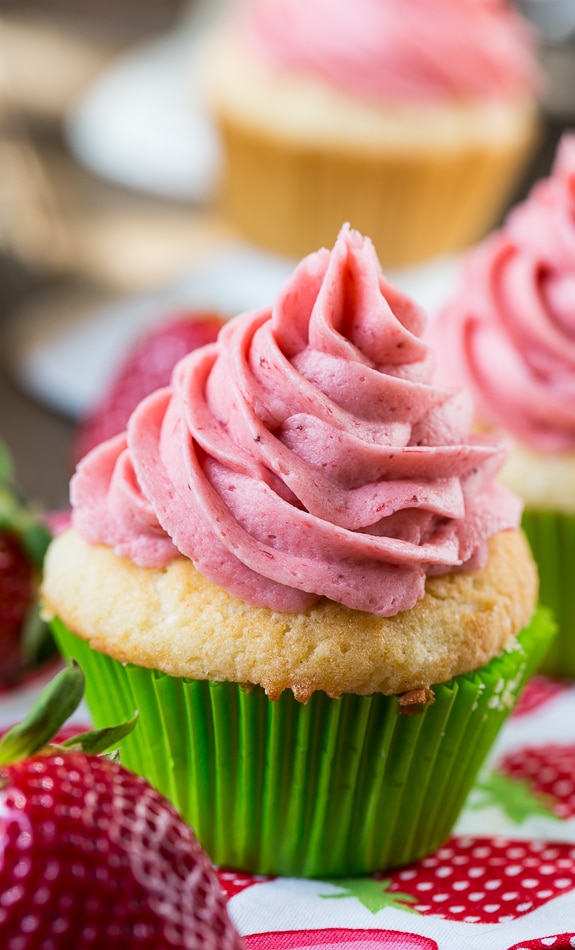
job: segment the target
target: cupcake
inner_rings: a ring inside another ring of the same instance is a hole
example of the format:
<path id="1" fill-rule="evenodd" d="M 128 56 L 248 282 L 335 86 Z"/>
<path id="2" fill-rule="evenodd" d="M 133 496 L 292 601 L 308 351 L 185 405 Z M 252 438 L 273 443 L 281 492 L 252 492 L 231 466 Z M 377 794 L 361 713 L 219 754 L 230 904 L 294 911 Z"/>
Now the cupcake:
<path id="1" fill-rule="evenodd" d="M 432 325 L 431 339 L 437 350 L 437 380 L 446 385 L 465 385 L 473 395 L 480 427 L 507 434 L 514 445 L 500 476 L 524 501 L 523 523 L 539 566 L 541 601 L 553 608 L 560 630 L 542 666 L 544 672 L 575 677 L 575 601 L 571 573 L 575 548 L 575 135 L 567 134 L 561 139 L 549 178 L 538 181 L 524 201 L 511 211 L 501 228 L 468 254 L 457 290 Z"/>
<path id="2" fill-rule="evenodd" d="M 223 327 L 215 343 L 192 352 L 176 366 L 170 386 L 147 397 L 130 417 L 127 433 L 97 447 L 80 464 L 72 481 L 73 528 L 50 545 L 43 594 L 61 649 L 79 661 L 87 677 L 87 700 L 96 723 L 103 725 L 138 708 L 140 724 L 122 748 L 123 763 L 142 773 L 177 803 L 215 863 L 259 873 L 305 876 L 362 874 L 413 861 L 432 851 L 447 838 L 474 778 L 526 678 L 549 643 L 550 623 L 536 608 L 536 566 L 519 527 L 521 502 L 494 478 L 505 457 L 501 444 L 486 436 L 470 435 L 471 407 L 460 393 L 431 385 L 432 355 L 423 338 L 423 312 L 384 280 L 371 242 L 345 226 L 332 249 L 315 252 L 300 262 L 272 307 L 238 315 Z"/>
<path id="3" fill-rule="evenodd" d="M 458 250 L 483 236 L 503 211 L 534 142 L 539 85 L 533 34 L 506 2 L 483 0 L 361 0 L 351 4 L 329 0 L 243 0 L 221 25 L 205 52 L 206 99 L 221 135 L 223 149 L 222 208 L 245 237 L 264 249 L 297 258 L 333 241 L 342 221 L 347 220 L 372 239 L 384 267 L 407 266 Z"/>

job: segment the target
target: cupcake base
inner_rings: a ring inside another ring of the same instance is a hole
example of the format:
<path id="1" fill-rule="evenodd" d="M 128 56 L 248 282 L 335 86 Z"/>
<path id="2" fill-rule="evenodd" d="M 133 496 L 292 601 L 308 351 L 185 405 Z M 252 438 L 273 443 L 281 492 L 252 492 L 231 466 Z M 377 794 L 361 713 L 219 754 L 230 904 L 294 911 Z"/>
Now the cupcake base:
<path id="1" fill-rule="evenodd" d="M 360 98 L 308 72 L 272 66 L 232 32 L 217 31 L 204 51 L 206 99 L 223 144 L 221 203 L 227 218 L 246 238 L 265 250 L 298 259 L 322 246 L 331 247 L 344 221 L 371 238 L 384 269 L 411 266 L 460 250 L 484 236 L 504 210 L 537 139 L 537 111 L 531 97 L 399 103 Z"/>
<path id="2" fill-rule="evenodd" d="M 435 702 L 416 715 L 403 714 L 396 697 L 345 695 L 336 700 L 315 692 L 306 705 L 298 702 L 288 690 L 272 703 L 260 687 L 180 679 L 152 670 L 121 663 L 95 651 L 55 618 L 52 628 L 63 653 L 79 662 L 87 678 L 86 699 L 96 725 L 103 727 L 139 711 L 138 726 L 122 745 L 122 764 L 142 774 L 171 799 L 193 827 L 201 843 L 217 865 L 270 875 L 314 877 L 361 875 L 416 861 L 435 850 L 447 839 L 479 769 L 524 684 L 548 648 L 554 627 L 547 612 L 538 610 L 528 628 L 521 632 L 513 649 L 478 670 L 434 687 Z"/>
<path id="3" fill-rule="evenodd" d="M 474 146 L 425 152 L 417 149 L 365 150 L 356 154 L 345 148 L 308 146 L 262 135 L 259 129 L 246 128 L 223 114 L 217 118 L 226 160 L 220 199 L 223 212 L 245 238 L 268 251 L 297 259 L 322 246 L 330 247 L 343 222 L 370 236 L 384 268 L 413 266 L 439 256 L 457 252 L 482 238 L 497 221 L 525 164 L 526 157 L 535 139 L 530 129 L 516 143 L 505 143 L 500 147 Z"/>

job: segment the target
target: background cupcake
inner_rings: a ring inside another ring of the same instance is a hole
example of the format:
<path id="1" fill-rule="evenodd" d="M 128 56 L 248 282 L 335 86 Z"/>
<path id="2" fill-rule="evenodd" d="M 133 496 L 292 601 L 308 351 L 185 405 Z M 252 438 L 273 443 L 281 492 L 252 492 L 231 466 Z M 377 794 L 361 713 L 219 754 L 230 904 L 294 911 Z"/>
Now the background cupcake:
<path id="1" fill-rule="evenodd" d="M 217 342 L 193 352 L 178 364 L 170 386 L 145 399 L 131 417 L 127 433 L 101 445 L 83 460 L 73 480 L 74 528 L 50 546 L 43 595 L 62 649 L 86 669 L 88 702 L 97 723 L 139 708 L 139 728 L 123 745 L 123 763 L 145 774 L 177 803 L 216 863 L 266 873 L 290 875 L 350 875 L 406 863 L 432 851 L 447 837 L 478 769 L 526 677 L 548 643 L 549 623 L 534 608 L 537 587 L 534 564 L 518 525 L 521 503 L 494 478 L 505 456 L 498 442 L 469 433 L 471 407 L 461 394 L 431 385 L 432 357 L 421 337 L 425 322 L 421 310 L 385 282 L 371 242 L 345 227 L 331 253 L 325 249 L 302 260 L 272 308 L 246 313 L 224 325 Z"/>
<path id="2" fill-rule="evenodd" d="M 433 324 L 431 335 L 438 357 L 437 379 L 447 385 L 466 385 L 473 395 L 481 425 L 506 433 L 513 439 L 513 450 L 502 473 L 503 480 L 522 496 L 525 502 L 524 524 L 539 565 L 542 601 L 554 609 L 561 630 L 543 666 L 547 672 L 575 677 L 575 600 L 573 596 L 572 567 L 575 557 L 575 134 L 566 134 L 560 143 L 550 177 L 536 184 L 524 202 L 511 212 L 501 229 L 472 251 L 465 262 L 458 291 Z"/>
<path id="3" fill-rule="evenodd" d="M 503 210 L 534 139 L 538 78 L 532 33 L 509 5 L 481 0 L 364 0 L 353 4 L 323 0 L 250 0 L 240 3 L 207 53 L 207 95 L 222 136 L 224 154 L 223 205 L 233 223 L 254 243 L 269 250 L 296 257 L 331 243 L 344 219 L 371 236 L 384 267 L 408 265 L 462 248 L 485 234 Z"/>

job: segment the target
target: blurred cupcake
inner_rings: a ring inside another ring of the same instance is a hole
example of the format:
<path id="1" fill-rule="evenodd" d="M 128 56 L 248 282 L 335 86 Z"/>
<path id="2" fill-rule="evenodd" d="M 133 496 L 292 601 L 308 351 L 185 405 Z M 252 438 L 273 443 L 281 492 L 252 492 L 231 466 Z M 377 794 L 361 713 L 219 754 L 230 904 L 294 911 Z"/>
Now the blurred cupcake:
<path id="1" fill-rule="evenodd" d="M 91 451 L 79 466 L 72 484 L 73 529 L 51 544 L 43 596 L 63 652 L 78 659 L 87 674 L 87 700 L 97 724 L 139 709 L 141 723 L 122 748 L 123 763 L 143 773 L 175 801 L 216 863 L 257 872 L 300 876 L 360 874 L 413 861 L 432 851 L 447 838 L 479 768 L 526 678 L 548 644 L 551 631 L 546 615 L 535 612 L 536 570 L 519 526 L 521 502 L 494 478 L 505 456 L 498 442 L 469 433 L 471 409 L 460 393 L 431 386 L 432 358 L 422 337 L 423 312 L 384 280 L 371 242 L 345 227 L 331 252 L 324 249 L 301 261 L 273 307 L 237 316 L 221 330 L 217 342 L 195 351 L 178 363 L 170 385 L 144 400 L 129 420 L 128 432 Z"/>
<path id="2" fill-rule="evenodd" d="M 537 183 L 527 198 L 510 213 L 501 229 L 467 255 L 458 290 L 432 326 L 431 337 L 438 354 L 437 380 L 446 385 L 465 385 L 473 394 L 481 426 L 510 435 L 514 447 L 502 472 L 502 479 L 525 500 L 523 522 L 539 565 L 541 601 L 554 609 L 560 630 L 542 668 L 552 674 L 575 676 L 575 598 L 573 593 L 572 566 L 575 560 L 575 135 L 568 134 L 561 140 L 550 177 Z"/>
<path id="3" fill-rule="evenodd" d="M 384 267 L 411 265 L 461 248 L 482 237 L 502 213 L 534 141 L 539 80 L 532 32 L 507 3 L 488 0 L 367 0 L 352 3 L 330 0 L 243 0 L 207 51 L 207 96 L 221 134 L 225 161 L 222 201 L 229 218 L 249 240 L 270 251 L 298 257 L 332 241 L 344 219 L 371 236 Z"/>

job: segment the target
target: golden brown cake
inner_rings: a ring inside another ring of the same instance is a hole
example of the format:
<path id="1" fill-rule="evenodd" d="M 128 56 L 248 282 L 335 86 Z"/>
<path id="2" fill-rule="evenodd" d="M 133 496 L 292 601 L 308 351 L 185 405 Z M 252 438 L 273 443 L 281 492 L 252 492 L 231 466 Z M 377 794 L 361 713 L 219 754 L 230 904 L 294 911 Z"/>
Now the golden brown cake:
<path id="1" fill-rule="evenodd" d="M 489 562 L 479 571 L 429 578 L 424 596 L 412 609 L 390 617 L 377 617 L 325 600 L 301 614 L 288 614 L 248 605 L 201 576 L 188 558 L 177 558 L 164 569 L 140 568 L 125 558 L 118 558 L 109 547 L 91 545 L 72 530 L 53 545 L 47 570 L 45 607 L 98 650 L 122 662 L 130 662 L 177 677 L 260 685 L 273 701 L 287 688 L 303 703 L 317 689 L 336 699 L 344 693 L 367 695 L 376 692 L 391 695 L 427 688 L 482 666 L 514 644 L 517 633 L 529 623 L 536 602 L 537 582 L 533 561 L 523 534 L 517 531 L 502 532 L 491 540 Z"/>

